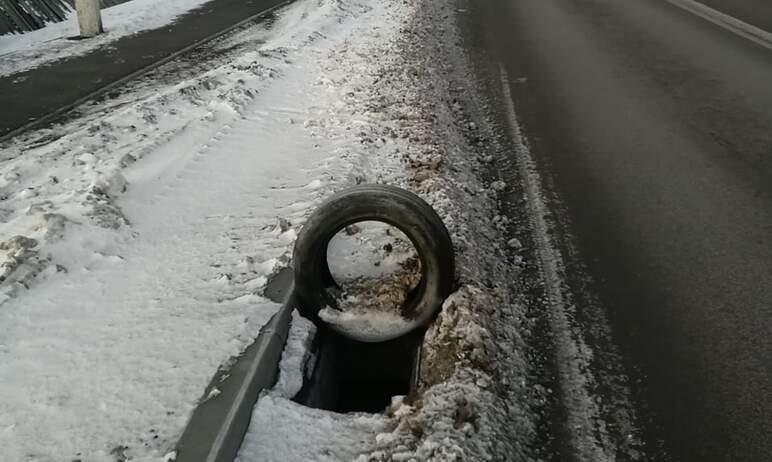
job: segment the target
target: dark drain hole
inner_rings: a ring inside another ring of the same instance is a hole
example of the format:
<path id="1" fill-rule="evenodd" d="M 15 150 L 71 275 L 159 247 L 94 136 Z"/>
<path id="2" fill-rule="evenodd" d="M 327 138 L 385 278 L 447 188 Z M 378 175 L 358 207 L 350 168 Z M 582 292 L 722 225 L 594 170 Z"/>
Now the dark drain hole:
<path id="1" fill-rule="evenodd" d="M 328 330 L 320 329 L 312 347 L 312 358 L 307 366 L 307 372 L 302 389 L 295 398 L 296 402 L 310 407 L 345 413 L 357 411 L 374 413 L 383 412 L 390 403 L 393 396 L 409 394 L 413 389 L 418 353 L 418 346 L 423 334 L 414 333 L 404 337 L 381 343 L 366 343 L 348 339 Z"/>

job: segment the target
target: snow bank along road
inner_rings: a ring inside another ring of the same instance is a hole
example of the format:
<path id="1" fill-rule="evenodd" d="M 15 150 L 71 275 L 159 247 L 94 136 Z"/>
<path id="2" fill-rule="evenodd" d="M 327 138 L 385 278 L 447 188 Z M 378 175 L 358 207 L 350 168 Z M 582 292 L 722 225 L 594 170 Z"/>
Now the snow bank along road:
<path id="1" fill-rule="evenodd" d="M 178 437 L 213 372 L 246 347 L 278 306 L 262 296 L 268 278 L 286 261 L 297 231 L 312 207 L 335 190 L 360 182 L 384 182 L 412 189 L 436 207 L 451 232 L 457 253 L 457 289 L 424 339 L 418 394 L 396 398 L 384 414 L 341 414 L 304 408 L 291 400 L 301 384 L 313 329 L 299 317 L 294 321 L 277 388 L 259 402 L 240 457 L 243 462 L 309 460 L 527 460 L 550 457 L 554 403 L 549 355 L 540 349 L 547 306 L 559 312 L 551 325 L 565 338 L 560 351 L 587 362 L 587 349 L 570 339 L 566 324 L 567 301 L 554 297 L 542 304 L 530 304 L 547 277 L 554 288 L 561 278 L 554 264 L 539 273 L 533 256 L 535 245 L 549 249 L 549 236 L 532 232 L 531 221 L 544 228 L 538 219 L 501 213 L 521 182 L 503 182 L 497 161 L 512 154 L 474 87 L 453 18 L 454 5 L 435 1 L 299 0 L 262 25 L 246 27 L 162 67 L 97 102 L 86 103 L 63 124 L 24 134 L 2 145 L 0 175 L 0 439 L 3 461 L 170 461 Z M 573 378 L 577 423 L 601 422 L 587 378 L 574 362 L 565 370 Z M 594 454 L 614 453 L 600 430 L 581 441 Z"/>
<path id="2" fill-rule="evenodd" d="M 486 56 L 484 78 L 498 93 L 502 108 L 512 104 L 527 148 L 553 197 L 552 209 L 563 209 L 557 227 L 575 236 L 562 244 L 575 297 L 577 322 L 588 322 L 596 306 L 610 318 L 615 342 L 620 347 L 645 435 L 647 460 L 722 461 L 763 461 L 772 453 L 772 345 L 770 341 L 772 279 L 772 51 L 671 4 L 683 2 L 588 0 L 555 1 L 500 0 L 470 3 L 465 23 L 476 53 Z M 772 8 L 767 1 L 710 1 L 704 3 L 772 33 Z M 613 414 L 618 387 L 614 382 L 599 384 L 602 407 Z M 601 358 L 591 364 L 598 372 L 607 368 Z"/>

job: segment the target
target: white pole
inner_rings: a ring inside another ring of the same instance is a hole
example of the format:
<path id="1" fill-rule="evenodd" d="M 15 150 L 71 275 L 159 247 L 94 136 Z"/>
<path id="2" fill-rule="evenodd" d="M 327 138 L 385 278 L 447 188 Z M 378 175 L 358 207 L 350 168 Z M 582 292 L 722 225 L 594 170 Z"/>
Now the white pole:
<path id="1" fill-rule="evenodd" d="M 93 37 L 103 32 L 100 8 L 100 0 L 76 0 L 75 4 L 78 17 L 80 32 L 80 36 L 84 38 Z"/>

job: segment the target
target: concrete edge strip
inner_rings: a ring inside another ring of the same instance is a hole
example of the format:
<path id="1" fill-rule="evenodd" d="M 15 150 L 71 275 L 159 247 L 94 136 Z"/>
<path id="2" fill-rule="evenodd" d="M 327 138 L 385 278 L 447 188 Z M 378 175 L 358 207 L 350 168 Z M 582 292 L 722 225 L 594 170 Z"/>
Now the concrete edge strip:
<path id="1" fill-rule="evenodd" d="M 177 445 L 177 454 L 174 460 L 178 462 L 232 462 L 235 458 L 250 424 L 252 411 L 261 392 L 274 384 L 277 377 L 279 364 L 290 327 L 292 315 L 296 302 L 293 283 L 289 288 L 281 308 L 261 330 L 256 340 L 248 349 L 254 350 L 251 359 L 246 351 L 241 360 L 247 357 L 246 371 L 243 376 L 228 379 L 234 381 L 235 391 L 209 399 L 205 398 L 194 411 Z M 219 383 L 229 377 L 236 364 L 230 370 L 218 372 L 204 396 Z M 214 434 L 214 438 L 207 437 Z"/>
<path id="2" fill-rule="evenodd" d="M 137 78 L 203 45 L 268 14 L 281 8 L 293 2 L 295 0 L 284 0 L 279 4 L 254 14 L 234 24 L 201 39 L 167 56 L 147 65 L 96 90 L 39 118 L 12 130 L 0 137 L 0 143 L 5 142 L 29 130 L 48 123 L 92 99 L 96 98 Z"/>
<path id="3" fill-rule="evenodd" d="M 694 0 L 665 0 L 669 3 L 700 17 L 733 33 L 749 40 L 767 49 L 772 50 L 772 33 L 771 33 L 707 6 Z"/>
<path id="4" fill-rule="evenodd" d="M 206 458 L 206 462 L 229 462 L 235 459 L 249 426 L 254 405 L 263 390 L 273 385 L 277 377 L 279 364 L 288 334 L 293 306 L 288 300 L 272 319 L 258 338 L 259 345 L 257 354 L 250 366 L 250 372 L 247 378 L 242 384 L 235 400 L 229 411 L 226 419 L 219 431 L 209 453 Z M 294 297 L 290 291 L 289 298 Z"/>

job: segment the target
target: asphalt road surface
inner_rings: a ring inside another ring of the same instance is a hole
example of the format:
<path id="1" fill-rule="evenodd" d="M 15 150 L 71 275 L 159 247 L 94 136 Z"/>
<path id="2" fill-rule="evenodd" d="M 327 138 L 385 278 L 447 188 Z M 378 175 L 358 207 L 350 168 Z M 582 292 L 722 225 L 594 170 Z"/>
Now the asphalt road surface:
<path id="1" fill-rule="evenodd" d="M 772 51 L 662 0 L 488 0 L 469 3 L 467 15 L 489 56 L 506 71 L 519 122 L 543 177 L 551 179 L 600 303 L 608 313 L 616 340 L 653 419 L 647 433 L 662 444 L 673 461 L 772 461 Z M 772 31 L 772 2 L 765 0 L 705 0 L 708 5 L 768 31 Z"/>

